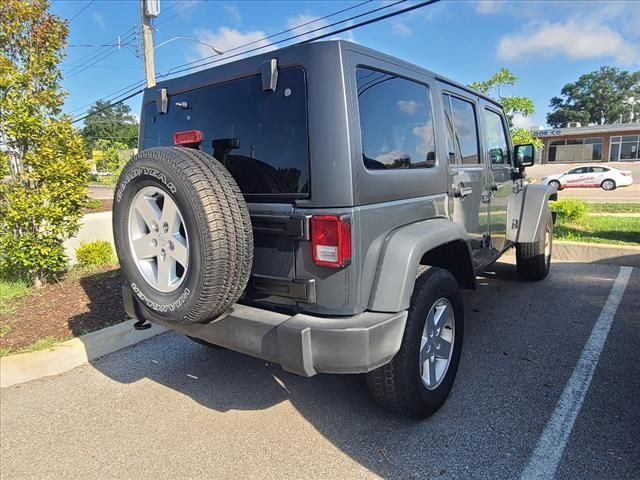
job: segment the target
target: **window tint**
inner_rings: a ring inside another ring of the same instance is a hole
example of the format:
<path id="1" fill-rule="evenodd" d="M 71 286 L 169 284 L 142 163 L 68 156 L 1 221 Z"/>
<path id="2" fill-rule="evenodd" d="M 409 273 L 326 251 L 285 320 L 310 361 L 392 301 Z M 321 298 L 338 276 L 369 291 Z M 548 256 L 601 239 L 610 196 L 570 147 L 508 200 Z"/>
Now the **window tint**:
<path id="1" fill-rule="evenodd" d="M 582 174 L 587 173 L 588 169 L 587 167 L 579 167 L 581 168 L 576 168 L 569 171 L 568 174 Z"/>
<path id="2" fill-rule="evenodd" d="M 181 94 L 171 95 L 167 114 L 157 114 L 155 102 L 146 106 L 143 136 L 143 148 L 159 145 L 173 145 L 173 132 L 198 129 L 204 133 L 201 149 L 211 154 L 228 168 L 245 195 L 287 195 L 306 196 L 309 189 L 308 145 L 305 74 L 301 68 L 280 69 L 276 92 L 264 92 L 259 75 L 204 87 Z M 188 109 L 175 107 L 176 102 L 187 102 Z"/>
<path id="3" fill-rule="evenodd" d="M 456 155 L 458 163 L 469 164 L 477 164 L 480 162 L 478 148 L 478 143 L 477 124 L 475 112 L 475 108 L 472 103 L 462 99 L 445 94 L 443 99 L 445 104 L 450 103 L 451 121 L 453 128 L 454 142 L 456 149 Z"/>
<path id="4" fill-rule="evenodd" d="M 608 168 L 600 167 L 590 167 L 589 171 L 592 173 L 603 173 L 609 171 L 609 169 Z"/>
<path id="5" fill-rule="evenodd" d="M 448 160 L 450 164 L 455 164 L 459 159 L 459 152 L 457 155 L 456 152 L 454 141 L 455 136 L 453 124 L 453 119 L 451 111 L 450 101 L 450 97 L 448 95 L 444 95 L 443 100 L 445 119 L 445 127 L 447 148 Z"/>
<path id="6" fill-rule="evenodd" d="M 501 116 L 496 112 L 489 110 L 485 110 L 484 113 L 487 133 L 486 144 L 488 151 L 490 161 L 492 165 L 500 165 L 509 164 L 509 154 L 506 134 Z"/>
<path id="7" fill-rule="evenodd" d="M 434 130 L 428 87 L 424 85 L 388 74 L 364 68 L 356 68 L 356 77 L 364 165 L 370 169 L 386 169 L 431 167 L 435 165 L 435 153 Z"/>

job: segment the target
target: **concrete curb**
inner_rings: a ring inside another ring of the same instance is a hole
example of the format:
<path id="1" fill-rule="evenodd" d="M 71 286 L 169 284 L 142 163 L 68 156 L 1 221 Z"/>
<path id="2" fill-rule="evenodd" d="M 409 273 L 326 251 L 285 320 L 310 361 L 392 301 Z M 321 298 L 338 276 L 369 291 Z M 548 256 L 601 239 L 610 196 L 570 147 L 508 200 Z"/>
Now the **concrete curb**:
<path id="1" fill-rule="evenodd" d="M 151 328 L 144 330 L 136 330 L 132 327 L 136 320 L 130 320 L 125 322 L 90 333 L 59 344 L 48 350 L 12 355 L 0 358 L 0 388 L 3 388 L 41 378 L 66 372 L 80 365 L 165 332 L 166 328 L 153 324 Z"/>
<path id="2" fill-rule="evenodd" d="M 553 260 L 562 261 L 569 261 L 583 263 L 592 263 L 607 264 L 640 268 L 640 246 L 613 245 L 554 240 L 553 245 Z M 509 251 L 509 255 L 515 255 L 515 250 Z"/>

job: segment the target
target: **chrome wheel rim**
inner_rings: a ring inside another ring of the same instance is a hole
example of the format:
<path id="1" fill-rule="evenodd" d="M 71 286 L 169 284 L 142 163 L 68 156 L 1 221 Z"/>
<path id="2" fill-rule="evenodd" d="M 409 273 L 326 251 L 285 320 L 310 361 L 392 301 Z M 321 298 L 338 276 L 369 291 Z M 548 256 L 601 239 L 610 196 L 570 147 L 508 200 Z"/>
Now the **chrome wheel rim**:
<path id="1" fill-rule="evenodd" d="M 176 290 L 183 282 L 187 274 L 189 263 L 189 243 L 184 219 L 175 202 L 168 193 L 159 188 L 150 186 L 142 189 L 136 194 L 130 207 L 128 221 L 130 250 L 138 270 L 146 282 L 157 291 L 168 293 Z"/>
<path id="2" fill-rule="evenodd" d="M 436 389 L 445 377 L 451 361 L 455 337 L 455 318 L 452 305 L 447 298 L 439 298 L 432 306 L 427 316 L 421 339 L 419 360 L 420 364 L 420 375 L 423 385 L 429 390 Z"/>
<path id="3" fill-rule="evenodd" d="M 605 180 L 607 181 L 603 182 L 603 188 L 606 190 L 611 190 L 613 187 L 613 182 L 609 180 Z"/>

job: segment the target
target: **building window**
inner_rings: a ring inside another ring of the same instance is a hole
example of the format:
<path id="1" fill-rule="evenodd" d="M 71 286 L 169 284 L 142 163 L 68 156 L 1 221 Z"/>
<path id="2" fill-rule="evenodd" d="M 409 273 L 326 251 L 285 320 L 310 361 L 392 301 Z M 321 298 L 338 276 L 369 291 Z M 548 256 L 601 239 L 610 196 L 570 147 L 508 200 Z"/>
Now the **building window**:
<path id="1" fill-rule="evenodd" d="M 620 160 L 635 160 L 639 158 L 638 151 L 638 145 L 639 135 L 630 135 L 628 136 L 623 136 L 621 145 L 620 154 Z"/>
<path id="2" fill-rule="evenodd" d="M 434 128 L 428 86 L 389 74 L 365 68 L 356 68 L 356 77 L 362 141 L 363 159 L 366 168 L 383 170 L 392 169 L 426 168 L 435 166 L 435 149 Z"/>
<path id="3" fill-rule="evenodd" d="M 550 142 L 548 153 L 548 162 L 579 162 L 598 161 L 602 160 L 603 144 L 603 137 L 591 137 L 589 138 L 579 139 L 557 140 Z"/>

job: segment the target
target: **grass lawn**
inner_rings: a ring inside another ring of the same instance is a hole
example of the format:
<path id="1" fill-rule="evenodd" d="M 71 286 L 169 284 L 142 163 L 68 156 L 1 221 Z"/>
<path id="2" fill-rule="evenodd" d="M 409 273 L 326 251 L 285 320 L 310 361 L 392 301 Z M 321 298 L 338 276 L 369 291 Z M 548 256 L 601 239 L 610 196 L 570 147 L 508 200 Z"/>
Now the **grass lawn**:
<path id="1" fill-rule="evenodd" d="M 640 214 L 640 202 L 636 203 L 591 203 L 587 204 L 588 211 L 592 213 L 636 213 Z"/>
<path id="2" fill-rule="evenodd" d="M 640 245 L 640 216 L 636 217 L 611 217 L 604 215 L 597 215 L 595 216 L 588 216 L 579 222 L 571 223 L 560 223 L 555 226 L 554 233 L 555 238 L 561 240 L 579 241 L 583 242 L 617 244 L 633 245 L 637 246 Z"/>
<path id="3" fill-rule="evenodd" d="M 9 314 L 14 310 L 14 306 L 17 300 L 27 295 L 29 292 L 30 287 L 26 282 L 19 280 L 9 280 L 0 278 L 0 314 Z M 0 338 L 2 335 L 3 329 L 0 325 Z"/>

